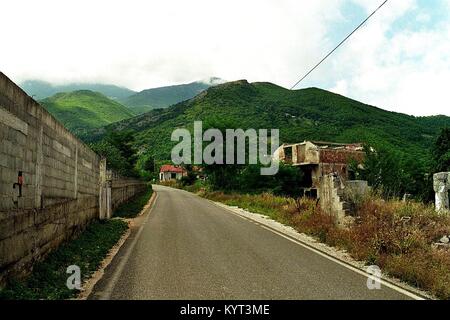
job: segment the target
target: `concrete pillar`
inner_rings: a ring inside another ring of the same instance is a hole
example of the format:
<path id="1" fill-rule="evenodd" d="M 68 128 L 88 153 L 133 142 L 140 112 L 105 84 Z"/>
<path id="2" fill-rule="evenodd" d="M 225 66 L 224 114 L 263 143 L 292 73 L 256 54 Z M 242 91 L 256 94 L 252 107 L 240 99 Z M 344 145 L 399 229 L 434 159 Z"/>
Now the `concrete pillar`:
<path id="1" fill-rule="evenodd" d="M 434 181 L 434 190 L 436 194 L 435 197 L 436 210 L 440 212 L 449 210 L 449 199 L 450 177 L 450 172 L 440 172 L 442 173 L 437 173 L 433 175 Z"/>
<path id="2" fill-rule="evenodd" d="M 75 144 L 75 153 L 74 172 L 74 191 L 73 198 L 76 199 L 78 198 L 78 146 L 79 145 Z"/>
<path id="3" fill-rule="evenodd" d="M 112 210 L 111 187 L 109 183 L 107 183 L 106 194 L 107 201 L 106 202 L 107 209 L 106 212 L 106 217 L 107 219 L 111 219 L 112 217 Z"/>
<path id="4" fill-rule="evenodd" d="M 106 219 L 111 219 L 112 217 L 112 171 L 108 170 L 106 173 Z"/>
<path id="5" fill-rule="evenodd" d="M 36 145 L 36 153 L 35 176 L 35 208 L 39 208 L 43 207 L 42 192 L 42 175 L 43 153 L 43 127 L 41 123 L 38 127 L 38 135 Z"/>
<path id="6" fill-rule="evenodd" d="M 106 184 L 106 158 L 105 160 L 104 158 L 100 160 L 99 177 L 99 219 L 104 220 L 107 216 L 107 205 Z"/>

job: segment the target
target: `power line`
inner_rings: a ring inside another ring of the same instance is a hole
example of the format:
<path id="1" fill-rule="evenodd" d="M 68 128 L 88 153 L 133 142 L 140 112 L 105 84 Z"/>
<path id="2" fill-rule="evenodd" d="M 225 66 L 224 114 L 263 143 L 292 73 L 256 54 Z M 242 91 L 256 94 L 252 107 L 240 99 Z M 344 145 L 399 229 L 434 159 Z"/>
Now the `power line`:
<path id="1" fill-rule="evenodd" d="M 309 71 L 298 81 L 296 82 L 294 86 L 292 86 L 290 90 L 292 90 L 310 74 L 332 54 L 341 46 L 358 30 L 374 15 L 389 1 L 387 0 L 386 0 L 375 10 L 361 23 L 343 40 L 330 52 L 318 63 Z"/>

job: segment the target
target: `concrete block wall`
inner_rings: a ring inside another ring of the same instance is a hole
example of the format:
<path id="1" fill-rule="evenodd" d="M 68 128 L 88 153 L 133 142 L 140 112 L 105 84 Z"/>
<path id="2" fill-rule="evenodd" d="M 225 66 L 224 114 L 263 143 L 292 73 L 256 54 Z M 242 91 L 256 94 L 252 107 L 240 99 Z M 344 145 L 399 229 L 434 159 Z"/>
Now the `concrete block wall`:
<path id="1" fill-rule="evenodd" d="M 112 181 L 111 190 L 111 198 L 112 210 L 116 209 L 119 205 L 133 197 L 133 196 L 142 192 L 145 190 L 146 186 L 140 182 L 132 179 L 127 179 L 123 178 L 121 179 L 117 179 Z"/>
<path id="2" fill-rule="evenodd" d="M 98 197 L 91 196 L 62 202 L 49 206 L 44 209 L 27 209 L 12 211 L 0 211 L 0 287 L 4 284 L 9 277 L 19 277 L 28 274 L 35 262 L 40 260 L 64 241 L 78 234 L 94 219 L 98 216 Z"/>
<path id="3" fill-rule="evenodd" d="M 101 190 L 100 167 L 101 159 L 97 154 L 79 140 L 41 106 L 4 75 L 0 72 L 0 288 L 9 277 L 28 273 L 35 262 L 40 260 L 64 241 L 79 233 L 92 220 L 100 217 L 100 198 Z M 144 182 L 121 178 L 115 174 L 113 183 L 116 187 L 111 202 L 113 208 L 144 188 Z M 18 197 L 19 193 L 18 188 L 13 189 L 13 184 L 17 182 L 19 170 L 23 175 L 22 197 Z"/>
<path id="4" fill-rule="evenodd" d="M 0 135 L 1 139 L 0 156 L 0 210 L 25 209 L 40 208 L 59 202 L 63 199 L 76 199 L 80 196 L 98 196 L 99 156 L 80 141 L 73 135 L 49 113 L 4 75 L 0 72 Z M 19 170 L 23 172 L 24 182 L 22 198 L 18 199 L 18 189 L 11 188 L 16 181 Z"/>
<path id="5" fill-rule="evenodd" d="M 326 213 L 334 216 L 338 225 L 345 226 L 352 222 L 354 217 L 350 216 L 355 213 L 355 204 L 370 192 L 370 188 L 368 185 L 367 181 L 359 180 L 343 180 L 339 175 L 333 174 L 327 174 L 322 177 L 319 190 L 319 198 L 321 209 Z"/>

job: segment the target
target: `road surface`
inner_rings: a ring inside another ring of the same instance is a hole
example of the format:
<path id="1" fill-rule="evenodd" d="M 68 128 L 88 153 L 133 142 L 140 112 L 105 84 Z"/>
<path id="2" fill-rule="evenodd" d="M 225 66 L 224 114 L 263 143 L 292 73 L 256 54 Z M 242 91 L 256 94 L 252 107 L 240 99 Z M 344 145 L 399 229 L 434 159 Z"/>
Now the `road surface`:
<path id="1" fill-rule="evenodd" d="M 274 299 L 409 299 L 406 295 L 385 286 L 380 290 L 368 290 L 366 277 L 357 273 L 258 225 L 241 218 L 210 202 L 187 192 L 160 186 L 154 186 L 158 196 L 154 205 L 149 213 L 138 218 L 138 226 L 132 229 L 132 233 L 95 287 L 89 299 Z"/>

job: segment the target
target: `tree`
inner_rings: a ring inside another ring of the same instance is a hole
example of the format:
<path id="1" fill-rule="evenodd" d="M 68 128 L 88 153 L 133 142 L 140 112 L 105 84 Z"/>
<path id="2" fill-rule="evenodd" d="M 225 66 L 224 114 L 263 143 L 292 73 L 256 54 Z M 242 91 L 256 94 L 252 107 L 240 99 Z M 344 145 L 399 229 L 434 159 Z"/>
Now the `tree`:
<path id="1" fill-rule="evenodd" d="M 105 140 L 114 146 L 119 150 L 121 154 L 128 162 L 130 167 L 134 167 L 136 163 L 137 158 L 136 151 L 133 146 L 135 141 L 134 136 L 134 132 L 131 130 L 127 130 L 123 131 L 111 131 L 106 135 Z"/>
<path id="2" fill-rule="evenodd" d="M 245 165 L 231 165 L 223 163 L 224 164 L 202 164 L 203 171 L 207 177 L 207 181 L 211 188 L 215 190 L 222 190 L 227 191 L 239 189 L 239 182 L 237 178 L 244 166 Z M 223 139 L 222 150 L 224 156 L 227 149 L 225 149 L 226 143 L 226 129 L 233 129 L 238 128 L 237 124 L 226 119 L 221 119 L 216 117 L 212 117 L 203 123 L 203 130 L 205 131 L 209 129 L 217 129 L 221 132 Z M 237 148 L 234 149 L 235 154 L 234 158 L 236 159 Z M 205 147 L 205 142 L 202 146 Z"/>
<path id="3" fill-rule="evenodd" d="M 129 174 L 128 170 L 129 166 L 127 159 L 122 156 L 119 149 L 118 149 L 113 145 L 107 141 L 104 140 L 96 143 L 90 144 L 91 149 L 101 156 L 107 159 L 107 164 L 108 168 L 112 169 L 118 173 L 125 176 Z"/>
<path id="4" fill-rule="evenodd" d="M 304 183 L 304 176 L 302 171 L 298 168 L 280 163 L 279 171 L 273 178 L 273 182 L 274 186 L 272 192 L 277 195 L 288 196 L 296 198 L 300 197 L 302 194 L 302 187 Z"/>
<path id="5" fill-rule="evenodd" d="M 381 191 L 384 197 L 401 197 L 405 192 L 405 177 L 406 171 L 401 167 L 402 155 L 391 148 L 387 146 L 379 145 L 376 150 L 368 146 L 365 147 L 366 156 L 362 167 L 353 167 L 359 177 L 364 180 L 367 180 L 370 186 L 376 190 Z"/>
<path id="6" fill-rule="evenodd" d="M 446 172 L 450 171 L 450 128 L 446 128 L 442 130 L 433 147 L 433 152 L 434 168 L 435 172 Z"/>
<path id="7" fill-rule="evenodd" d="M 143 160 L 142 169 L 145 171 L 149 173 L 154 173 L 155 171 L 155 163 L 154 158 L 150 155 L 149 155 Z"/>
<path id="8" fill-rule="evenodd" d="M 92 149 L 107 159 L 108 168 L 112 169 L 121 175 L 134 177 L 138 176 L 137 171 L 135 168 L 137 159 L 136 151 L 133 146 L 134 140 L 134 135 L 133 131 L 123 131 L 117 132 L 109 132 L 103 140 L 97 143 L 91 144 Z"/>
<path id="9" fill-rule="evenodd" d="M 386 198 L 401 198 L 405 194 L 410 194 L 415 198 L 420 200 L 429 201 L 432 190 L 432 183 L 430 183 L 430 175 L 428 174 L 429 163 L 419 158 L 412 154 L 405 153 L 386 145 L 379 145 L 374 149 L 367 146 L 365 148 L 366 155 L 362 168 L 355 162 L 351 163 L 351 168 L 357 175 L 357 179 L 367 180 L 370 186 L 381 193 Z"/>

